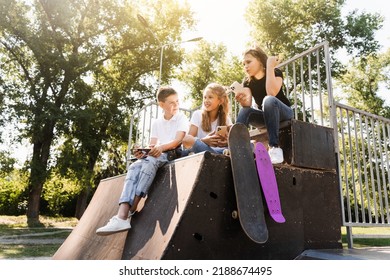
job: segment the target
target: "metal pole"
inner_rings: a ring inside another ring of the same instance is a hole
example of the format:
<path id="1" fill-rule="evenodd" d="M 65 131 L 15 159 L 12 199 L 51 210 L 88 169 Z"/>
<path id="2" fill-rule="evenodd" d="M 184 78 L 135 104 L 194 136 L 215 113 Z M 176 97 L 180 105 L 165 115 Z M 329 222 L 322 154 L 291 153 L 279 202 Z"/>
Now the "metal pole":
<path id="1" fill-rule="evenodd" d="M 137 14 L 137 16 L 142 25 L 152 34 L 155 39 L 158 43 L 161 50 L 160 51 L 160 65 L 159 70 L 158 85 L 158 89 L 160 88 L 161 84 L 162 73 L 163 59 L 163 52 L 165 47 L 167 46 L 174 45 L 178 45 L 183 43 L 190 42 L 198 41 L 203 39 L 203 37 L 198 37 L 183 41 L 174 42 L 165 44 L 162 44 L 155 33 L 151 30 L 149 25 L 145 18 L 139 14 Z"/>
<path id="2" fill-rule="evenodd" d="M 161 45 L 160 61 L 159 75 L 158 80 L 158 85 L 157 89 L 159 90 L 159 89 L 161 85 L 162 68 L 163 58 L 163 51 L 165 47 L 165 45 Z"/>

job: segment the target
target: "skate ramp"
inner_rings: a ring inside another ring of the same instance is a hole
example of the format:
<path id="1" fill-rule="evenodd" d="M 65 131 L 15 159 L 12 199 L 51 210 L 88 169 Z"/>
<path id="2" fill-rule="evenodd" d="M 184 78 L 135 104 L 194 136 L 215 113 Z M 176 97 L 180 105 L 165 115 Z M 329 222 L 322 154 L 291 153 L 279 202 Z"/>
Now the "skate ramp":
<path id="1" fill-rule="evenodd" d="M 149 198 L 146 199 L 148 208 L 153 210 L 151 215 L 144 215 L 141 208 L 145 205 L 145 200 L 140 203 L 140 211 L 135 215 L 132 224 L 137 224 L 140 218 L 145 219 L 143 222 L 143 231 L 137 230 L 139 241 L 136 243 L 145 243 L 144 237 L 153 233 L 147 245 L 142 249 L 140 254 L 146 253 L 148 257 L 152 256 L 157 259 L 161 257 L 163 249 L 158 250 L 160 242 L 168 242 L 180 218 L 180 214 L 185 207 L 197 177 L 197 172 L 202 161 L 204 153 L 178 160 L 165 166 L 158 171 L 156 178 L 151 188 Z M 101 181 L 84 214 L 75 228 L 55 254 L 53 255 L 52 259 L 62 259 L 79 260 L 88 259 L 95 260 L 106 259 L 110 260 L 121 259 L 126 239 L 127 232 L 120 233 L 108 236 L 99 236 L 95 234 L 96 229 L 105 225 L 110 218 L 117 213 L 119 207 L 118 202 L 123 186 L 125 175 L 115 177 L 106 179 Z M 162 185 L 160 183 L 166 179 L 167 183 Z"/>
<path id="2" fill-rule="evenodd" d="M 310 130 L 315 129 L 322 138 L 327 139 L 328 129 L 309 125 L 296 124 L 292 121 L 290 130 L 281 134 L 281 139 L 286 139 L 284 149 L 287 153 L 286 158 L 292 159 L 291 163 L 274 166 L 285 223 L 277 223 L 271 219 L 266 206 L 264 210 L 270 239 L 264 244 L 255 243 L 247 237 L 239 222 L 230 160 L 228 156 L 211 154 L 207 152 L 179 159 L 164 166 L 158 171 L 142 210 L 133 216 L 131 230 L 127 233 L 121 233 L 101 238 L 95 234 L 95 230 L 106 223 L 117 212 L 119 196 L 122 190 L 124 176 L 107 179 L 101 182 L 84 215 L 77 226 L 52 259 L 166 259 L 177 260 L 182 259 L 217 260 L 230 259 L 266 259 L 289 260 L 294 259 L 306 250 L 321 249 L 341 249 L 341 207 L 337 173 L 334 164 L 328 167 L 329 158 L 335 154 L 332 145 L 327 145 L 325 141 L 295 141 L 294 134 L 309 135 Z M 329 148 L 328 157 L 320 157 L 321 161 L 313 162 L 314 170 L 305 166 L 313 160 L 305 158 L 303 162 L 298 156 L 304 148 L 314 153 L 318 150 L 318 142 Z"/>
<path id="3" fill-rule="evenodd" d="M 125 175 L 123 175 L 101 181 L 94 195 L 82 217 L 72 232 L 53 256 L 52 259 L 75 260 L 89 259 L 98 260 L 104 259 L 109 260 L 121 259 L 124 244 L 127 236 L 127 231 L 110 236 L 102 237 L 95 234 L 96 229 L 104 225 L 111 217 L 117 213 L 118 207 L 118 200 L 122 191 L 123 183 Z"/>

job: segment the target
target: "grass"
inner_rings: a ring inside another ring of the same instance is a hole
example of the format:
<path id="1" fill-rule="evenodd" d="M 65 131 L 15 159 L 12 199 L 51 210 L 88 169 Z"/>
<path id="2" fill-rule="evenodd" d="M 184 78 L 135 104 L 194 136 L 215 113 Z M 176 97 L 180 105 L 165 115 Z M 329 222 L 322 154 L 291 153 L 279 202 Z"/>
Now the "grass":
<path id="1" fill-rule="evenodd" d="M 372 247 L 377 247 L 390 246 L 390 227 L 354 227 L 352 230 L 353 235 L 359 235 L 359 237 L 353 237 L 353 243 L 355 248 Z M 342 239 L 343 247 L 347 247 L 347 243 L 346 228 L 342 226 Z M 375 235 L 384 236 L 381 238 L 363 238 L 364 235 Z"/>
<path id="2" fill-rule="evenodd" d="M 0 216 L 0 259 L 25 259 L 50 258 L 57 250 L 70 233 L 73 227 L 77 225 L 78 220 L 74 218 L 57 218 L 41 216 L 39 223 L 31 227 L 27 224 L 27 220 L 26 216 Z M 23 239 L 24 240 L 28 239 L 28 242 L 19 242 Z M 6 239 L 8 242 L 1 242 L 1 239 Z"/>

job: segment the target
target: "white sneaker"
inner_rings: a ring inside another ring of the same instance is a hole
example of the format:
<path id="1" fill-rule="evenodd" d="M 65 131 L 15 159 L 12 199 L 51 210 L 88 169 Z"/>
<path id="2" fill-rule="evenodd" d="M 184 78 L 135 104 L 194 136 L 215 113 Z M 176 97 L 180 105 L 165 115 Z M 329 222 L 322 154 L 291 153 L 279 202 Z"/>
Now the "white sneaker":
<path id="1" fill-rule="evenodd" d="M 124 231 L 128 230 L 131 228 L 130 221 L 131 219 L 129 218 L 125 220 L 121 219 L 114 215 L 106 225 L 97 229 L 96 232 L 97 235 L 104 236 Z"/>
<path id="2" fill-rule="evenodd" d="M 284 160 L 283 154 L 283 150 L 281 148 L 277 147 L 270 147 L 268 152 L 271 159 L 271 163 L 274 164 L 278 164 L 283 162 Z"/>

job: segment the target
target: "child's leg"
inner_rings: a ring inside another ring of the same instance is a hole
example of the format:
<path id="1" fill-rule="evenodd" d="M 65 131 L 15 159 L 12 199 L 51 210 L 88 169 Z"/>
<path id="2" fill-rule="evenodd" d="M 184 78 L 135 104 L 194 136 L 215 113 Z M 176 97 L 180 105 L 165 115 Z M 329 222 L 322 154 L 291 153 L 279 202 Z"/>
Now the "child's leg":
<path id="1" fill-rule="evenodd" d="M 136 203 L 135 198 L 139 197 L 140 198 L 146 196 L 148 192 L 150 187 L 152 184 L 158 169 L 168 162 L 167 155 L 168 154 L 164 153 L 159 157 L 157 158 L 149 156 L 145 159 L 145 162 L 142 166 L 139 175 L 139 179 L 137 183 L 135 191 L 135 195 L 130 201 L 130 205 L 138 204 L 139 200 Z"/>
<path id="2" fill-rule="evenodd" d="M 117 214 L 118 218 L 123 219 L 121 220 L 126 220 L 128 218 L 128 214 L 131 208 L 129 204 L 127 203 L 121 203 L 119 206 L 118 212 Z"/>
<path id="3" fill-rule="evenodd" d="M 134 201 L 128 212 L 131 211 L 129 212 L 134 213 L 136 211 L 139 201 L 140 203 L 141 197 L 139 196 L 135 196 Z"/>
<path id="4" fill-rule="evenodd" d="M 185 149 L 191 149 L 193 146 L 196 140 L 196 138 L 191 135 L 186 135 L 183 139 L 182 144 Z"/>

